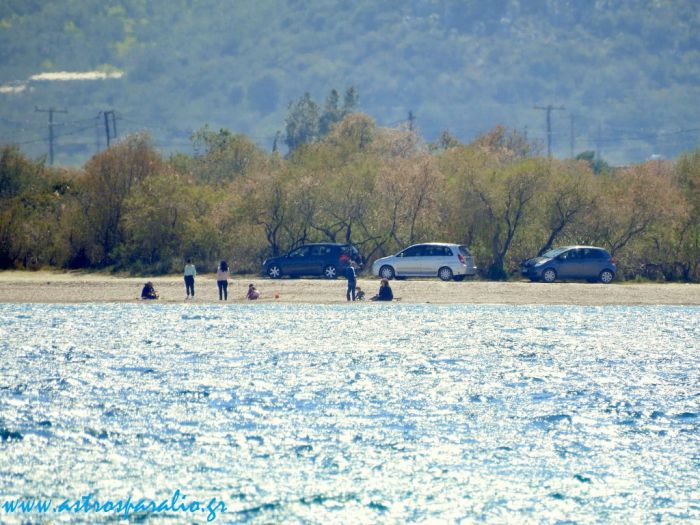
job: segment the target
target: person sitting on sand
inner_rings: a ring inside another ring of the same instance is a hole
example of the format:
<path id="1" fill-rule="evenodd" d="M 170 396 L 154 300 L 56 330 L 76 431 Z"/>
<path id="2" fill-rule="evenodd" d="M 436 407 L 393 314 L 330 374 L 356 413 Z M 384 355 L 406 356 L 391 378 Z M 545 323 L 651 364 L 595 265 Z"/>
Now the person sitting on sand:
<path id="1" fill-rule="evenodd" d="M 370 299 L 373 301 L 392 301 L 394 297 L 393 298 L 393 293 L 391 288 L 387 279 L 382 279 L 379 290 L 377 295 L 374 296 Z"/>
<path id="2" fill-rule="evenodd" d="M 260 294 L 256 289 L 253 283 L 250 283 L 246 297 L 247 299 L 251 300 L 255 300 L 259 298 Z"/>
<path id="3" fill-rule="evenodd" d="M 158 299 L 159 297 L 154 288 L 152 282 L 147 282 L 144 286 L 141 293 L 141 299 Z"/>
<path id="4" fill-rule="evenodd" d="M 359 287 L 357 287 L 356 290 L 356 300 L 360 301 L 364 301 L 365 299 L 365 292 Z"/>

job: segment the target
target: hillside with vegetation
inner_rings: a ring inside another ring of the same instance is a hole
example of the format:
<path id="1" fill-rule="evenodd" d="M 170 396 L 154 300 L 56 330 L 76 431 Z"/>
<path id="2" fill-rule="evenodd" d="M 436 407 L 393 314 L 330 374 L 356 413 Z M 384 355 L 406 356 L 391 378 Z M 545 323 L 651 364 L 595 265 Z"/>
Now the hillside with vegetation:
<path id="1" fill-rule="evenodd" d="M 268 152 L 275 142 L 285 148 L 290 104 L 301 100 L 306 92 L 322 108 L 331 89 L 353 86 L 358 94 L 357 107 L 383 127 L 411 126 L 425 141 L 436 143 L 444 130 L 462 143 L 470 143 L 499 124 L 517 130 L 546 153 L 547 141 L 544 106 L 552 105 L 551 118 L 553 155 L 561 159 L 592 151 L 615 166 L 643 161 L 657 155 L 671 160 L 697 147 L 700 127 L 700 4 L 692 0 L 408 0 L 335 2 L 327 0 L 281 0 L 228 2 L 218 0 L 62 0 L 6 0 L 0 3 L 0 145 L 16 144 L 31 160 L 47 154 L 47 111 L 51 108 L 68 111 L 54 114 L 55 165 L 80 166 L 112 140 L 137 131 L 148 131 L 158 151 L 193 153 L 192 133 L 205 125 L 242 134 Z M 51 80 L 40 74 L 62 72 L 104 72 L 103 80 Z"/>

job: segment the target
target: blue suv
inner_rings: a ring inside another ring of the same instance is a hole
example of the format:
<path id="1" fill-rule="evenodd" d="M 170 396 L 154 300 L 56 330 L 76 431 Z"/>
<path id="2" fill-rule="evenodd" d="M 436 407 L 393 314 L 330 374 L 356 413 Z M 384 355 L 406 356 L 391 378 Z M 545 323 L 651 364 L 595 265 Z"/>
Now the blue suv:
<path id="1" fill-rule="evenodd" d="M 584 279 L 590 282 L 610 283 L 614 279 L 616 272 L 616 265 L 614 260 L 605 249 L 591 246 L 567 246 L 551 250 L 540 256 L 524 261 L 521 265 L 521 274 L 533 281 L 542 281 L 550 283 L 556 280 L 579 279 Z"/>
<path id="2" fill-rule="evenodd" d="M 285 255 L 266 259 L 263 263 L 263 273 L 274 280 L 285 275 L 292 276 L 322 276 L 328 279 L 334 279 L 343 274 L 350 261 L 354 261 L 360 267 L 362 260 L 357 249 L 350 244 L 330 243 L 316 243 L 304 245 L 292 250 Z"/>

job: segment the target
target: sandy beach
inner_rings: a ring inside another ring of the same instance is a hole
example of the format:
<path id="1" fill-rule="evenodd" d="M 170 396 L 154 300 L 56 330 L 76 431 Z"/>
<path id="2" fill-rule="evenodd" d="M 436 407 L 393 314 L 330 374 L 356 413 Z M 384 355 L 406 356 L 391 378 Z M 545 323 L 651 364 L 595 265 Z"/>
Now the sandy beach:
<path id="1" fill-rule="evenodd" d="M 465 281 L 460 283 L 416 279 L 391 282 L 395 297 L 404 303 L 471 304 L 553 304 L 588 305 L 700 305 L 700 284 L 616 283 L 609 285 L 581 283 L 553 283 Z M 143 282 L 151 279 L 160 296 L 159 303 L 185 303 L 185 290 L 182 276 L 176 275 L 149 278 L 139 277 L 120 277 L 97 273 L 40 271 L 34 272 L 6 271 L 0 273 L 0 302 L 13 303 L 138 302 Z M 259 276 L 255 277 L 235 277 L 229 284 L 229 303 L 251 302 L 244 299 L 248 284 L 253 281 L 263 296 L 258 302 L 304 303 L 329 304 L 346 302 L 345 295 L 346 284 L 344 280 L 300 279 L 271 280 Z M 196 303 L 219 303 L 215 275 L 198 275 L 196 282 Z M 378 279 L 360 278 L 357 283 L 366 293 L 368 298 L 376 293 L 379 283 Z"/>

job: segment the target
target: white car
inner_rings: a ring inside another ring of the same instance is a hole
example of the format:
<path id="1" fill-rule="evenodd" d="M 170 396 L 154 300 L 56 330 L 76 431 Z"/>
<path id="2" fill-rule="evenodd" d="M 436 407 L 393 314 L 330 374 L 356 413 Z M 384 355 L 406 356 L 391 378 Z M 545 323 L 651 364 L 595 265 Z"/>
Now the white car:
<path id="1" fill-rule="evenodd" d="M 377 259 L 372 266 L 373 275 L 388 279 L 410 277 L 438 277 L 444 281 L 454 280 L 461 281 L 467 276 L 475 276 L 477 268 L 474 263 L 474 259 L 466 246 L 446 243 L 426 243 L 409 246 L 395 255 Z"/>

